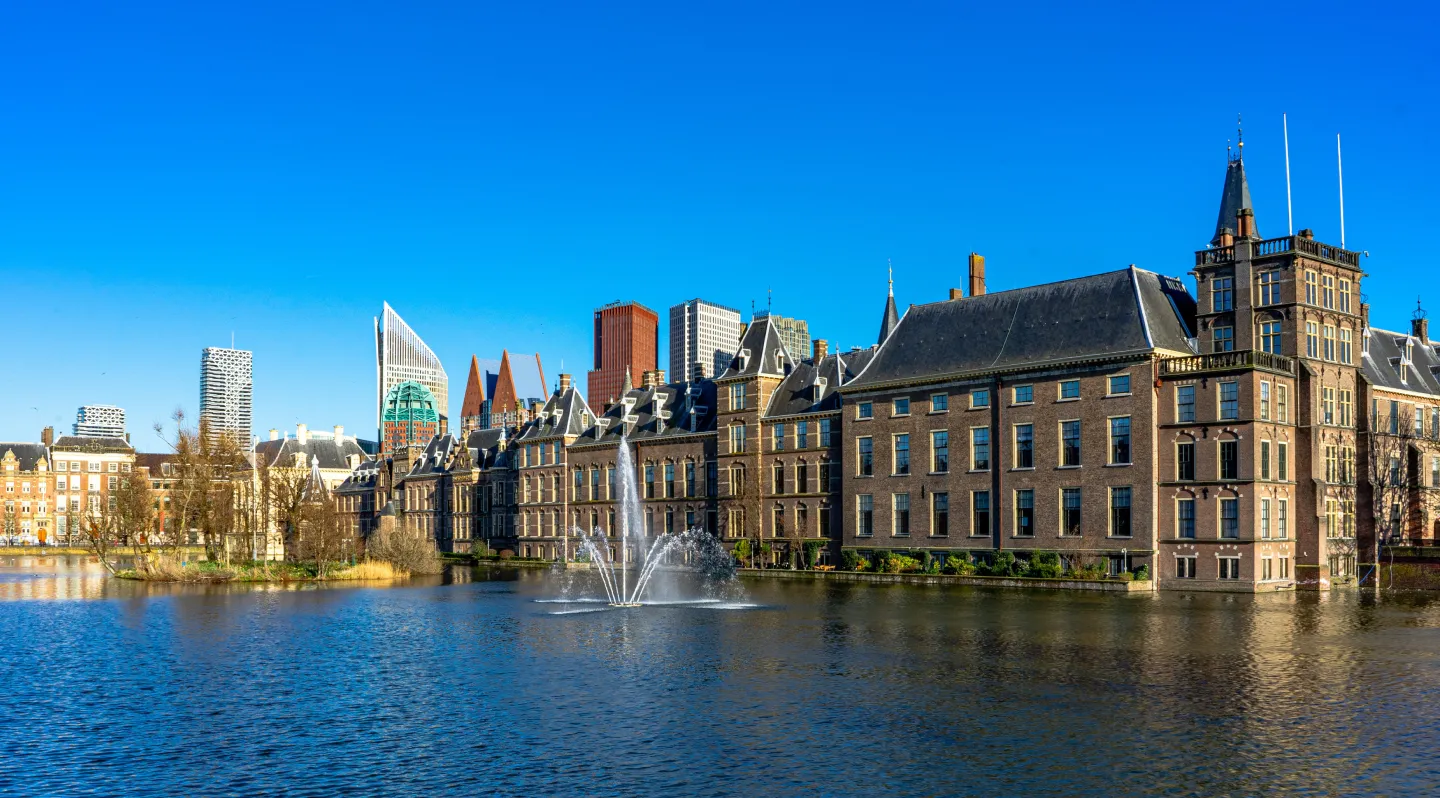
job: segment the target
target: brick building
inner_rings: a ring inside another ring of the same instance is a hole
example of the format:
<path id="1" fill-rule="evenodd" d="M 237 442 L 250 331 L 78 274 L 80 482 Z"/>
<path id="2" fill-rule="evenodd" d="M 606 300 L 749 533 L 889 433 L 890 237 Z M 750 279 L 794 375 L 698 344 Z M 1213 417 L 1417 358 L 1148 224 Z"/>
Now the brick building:
<path id="1" fill-rule="evenodd" d="M 635 302 L 614 302 L 594 311 L 594 368 L 588 373 L 586 394 L 589 406 L 602 410 L 619 396 L 627 372 L 633 375 L 658 369 L 658 315 L 647 307 Z"/>
<path id="2" fill-rule="evenodd" d="M 0 481 L 4 483 L 0 499 L 0 540 L 9 545 L 52 545 L 56 543 L 56 509 L 55 475 L 51 468 L 49 453 L 44 443 L 0 442 Z"/>
<path id="3" fill-rule="evenodd" d="M 121 477 L 132 472 L 137 454 L 125 438 L 77 436 L 61 436 L 50 445 L 51 465 L 55 478 L 55 538 L 59 543 L 79 543 L 82 520 L 87 513 L 98 512 L 102 504 L 108 504 L 110 492 L 116 488 Z M 52 433 L 48 428 L 43 437 L 48 442 Z"/>

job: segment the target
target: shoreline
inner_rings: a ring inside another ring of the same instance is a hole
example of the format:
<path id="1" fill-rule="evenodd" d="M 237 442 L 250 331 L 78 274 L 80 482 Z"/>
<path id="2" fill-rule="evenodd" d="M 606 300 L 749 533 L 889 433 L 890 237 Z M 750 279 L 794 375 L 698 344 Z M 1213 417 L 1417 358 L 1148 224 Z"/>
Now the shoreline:
<path id="1" fill-rule="evenodd" d="M 907 573 L 869 573 L 865 572 L 738 568 L 736 573 L 740 576 L 758 578 L 807 579 L 878 584 L 896 584 L 1024 589 L 1043 589 L 1119 593 L 1150 593 L 1156 590 L 1153 580 L 1084 579 L 1063 577 L 1054 578 L 939 574 Z"/>

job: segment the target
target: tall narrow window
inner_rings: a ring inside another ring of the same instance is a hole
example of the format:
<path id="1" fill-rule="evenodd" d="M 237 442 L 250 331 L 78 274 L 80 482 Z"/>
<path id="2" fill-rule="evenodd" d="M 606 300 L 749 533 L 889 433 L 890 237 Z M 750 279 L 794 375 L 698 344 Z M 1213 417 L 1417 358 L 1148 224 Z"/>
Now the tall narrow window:
<path id="1" fill-rule="evenodd" d="M 1283 423 L 1288 423 L 1288 386 L 1276 384 L 1276 421 Z"/>
<path id="2" fill-rule="evenodd" d="M 832 428 L 831 419 L 821 419 L 819 423 L 820 427 L 820 446 L 824 447 L 828 447 L 832 445 Z"/>
<path id="3" fill-rule="evenodd" d="M 1219 416 L 1220 420 L 1237 420 L 1239 416 L 1238 383 L 1233 381 L 1219 383 L 1219 397 L 1220 401 Z"/>
<path id="4" fill-rule="evenodd" d="M 910 533 L 910 513 L 909 494 L 894 494 L 893 501 L 894 508 L 893 535 L 898 536 L 908 537 Z"/>
<path id="5" fill-rule="evenodd" d="M 1280 273 L 1274 270 L 1262 272 L 1259 276 L 1260 296 L 1260 305 L 1278 304 L 1280 300 Z"/>
<path id="6" fill-rule="evenodd" d="M 1353 363 L 1353 338 L 1351 329 L 1342 327 L 1339 331 L 1339 362 L 1343 364 L 1349 365 Z"/>
<path id="7" fill-rule="evenodd" d="M 909 475 L 910 469 L 909 434 L 900 434 L 893 437 L 894 475 Z"/>
<path id="8" fill-rule="evenodd" d="M 1131 464 L 1131 419 L 1127 417 L 1110 418 L 1110 464 Z"/>
<path id="9" fill-rule="evenodd" d="M 1266 353 L 1277 354 L 1282 354 L 1281 322 L 1277 321 L 1261 322 L 1260 329 L 1261 350 Z"/>
<path id="10" fill-rule="evenodd" d="M 1177 481 L 1195 481 L 1195 450 L 1196 444 L 1192 441 L 1178 443 L 1176 447 L 1177 463 Z"/>
<path id="11" fill-rule="evenodd" d="M 1263 380 L 1260 384 L 1260 418 L 1264 421 L 1269 421 L 1271 416 L 1271 383 Z"/>
<path id="12" fill-rule="evenodd" d="M 1350 288 L 1351 284 L 1349 280 L 1341 279 L 1339 282 L 1339 311 L 1346 313 L 1351 313 Z"/>
<path id="13" fill-rule="evenodd" d="M 1260 479 L 1268 481 L 1271 477 L 1271 442 L 1267 440 L 1262 440 L 1260 444 Z"/>
<path id="14" fill-rule="evenodd" d="M 795 467 L 795 491 L 798 493 L 805 493 L 809 492 L 808 472 L 808 463 L 803 460 L 797 463 Z"/>
<path id="15" fill-rule="evenodd" d="M 1334 289 L 1335 283 L 1335 277 L 1327 274 L 1322 277 L 1322 303 L 1325 308 L 1333 309 L 1335 306 L 1335 293 Z"/>
<path id="16" fill-rule="evenodd" d="M 1328 425 L 1334 425 L 1335 409 L 1335 388 L 1326 386 L 1322 388 L 1321 395 L 1321 411 L 1322 423 Z"/>
<path id="17" fill-rule="evenodd" d="M 1184 539 L 1195 539 L 1195 500 L 1191 498 L 1182 498 L 1177 501 L 1177 537 Z"/>
<path id="18" fill-rule="evenodd" d="M 1212 284 L 1212 311 L 1217 313 L 1233 310 L 1234 305 L 1233 298 L 1233 290 L 1234 282 L 1232 277 L 1215 278 Z"/>
<path id="19" fill-rule="evenodd" d="M 1034 495 L 1033 490 L 1026 489 L 1015 491 L 1016 504 L 1015 515 L 1016 519 L 1014 535 L 1024 537 L 1033 536 L 1034 526 Z"/>
<path id="20" fill-rule="evenodd" d="M 1277 464 L 1276 475 L 1278 480 L 1283 482 L 1288 480 L 1288 444 L 1282 441 L 1277 443 Z"/>
<path id="21" fill-rule="evenodd" d="M 1260 512 L 1260 530 L 1262 539 L 1271 539 L 1271 500 L 1267 498 L 1261 499 Z"/>
<path id="22" fill-rule="evenodd" d="M 745 445 L 746 439 L 746 425 L 742 423 L 733 425 L 730 430 L 731 434 L 730 439 L 732 453 L 744 453 L 746 449 Z"/>
<path id="23" fill-rule="evenodd" d="M 991 534 L 989 491 L 977 491 L 972 494 L 972 527 L 971 534 L 975 536 L 987 536 Z"/>
<path id="24" fill-rule="evenodd" d="M 797 449 L 804 449 L 809 448 L 809 422 L 805 421 L 801 421 L 796 423 L 796 445 Z"/>
<path id="25" fill-rule="evenodd" d="M 862 437 L 857 439 L 858 466 L 858 474 L 861 476 L 869 476 L 873 475 L 873 439 L 869 437 Z"/>
<path id="26" fill-rule="evenodd" d="M 857 535 L 863 537 L 869 537 L 873 535 L 873 496 L 868 494 L 857 495 Z"/>
<path id="27" fill-rule="evenodd" d="M 655 498 L 655 469 L 653 465 L 647 464 L 644 468 L 644 481 L 645 485 L 644 492 L 645 498 L 650 499 Z"/>
<path id="28" fill-rule="evenodd" d="M 1323 358 L 1327 361 L 1335 362 L 1336 358 L 1336 326 L 1327 324 L 1323 328 Z"/>
<path id="29" fill-rule="evenodd" d="M 1217 326 L 1213 328 L 1212 347 L 1212 352 L 1219 353 L 1234 351 L 1234 331 L 1232 326 Z"/>
<path id="30" fill-rule="evenodd" d="M 688 498 L 696 496 L 696 464 L 688 461 L 685 465 L 685 496 Z"/>
<path id="31" fill-rule="evenodd" d="M 1225 539 L 1237 539 L 1239 535 L 1239 503 L 1237 498 L 1220 498 L 1220 538 Z"/>
<path id="32" fill-rule="evenodd" d="M 1318 292 L 1317 285 L 1317 273 L 1308 269 L 1305 273 L 1305 302 L 1310 305 L 1317 305 Z"/>
<path id="33" fill-rule="evenodd" d="M 1061 535 L 1081 535 L 1081 488 L 1064 488 L 1061 492 L 1061 503 L 1062 507 L 1061 520 Z"/>
<path id="34" fill-rule="evenodd" d="M 1027 424 L 1015 425 L 1015 468 L 1032 468 L 1034 464 L 1033 459 L 1033 425 Z"/>
<path id="35" fill-rule="evenodd" d="M 1111 535 L 1119 537 L 1128 537 L 1132 535 L 1131 499 L 1131 488 L 1127 487 L 1110 488 L 1111 498 Z"/>
<path id="36" fill-rule="evenodd" d="M 1307 357 L 1314 358 L 1319 358 L 1320 354 L 1319 337 L 1319 322 L 1307 321 L 1305 325 L 1306 333 L 1306 351 Z"/>
<path id="37" fill-rule="evenodd" d="M 937 536 L 948 536 L 949 528 L 948 493 L 943 492 L 931 493 L 932 501 L 932 529 L 931 534 Z"/>
<path id="38" fill-rule="evenodd" d="M 773 493 L 776 495 L 784 495 L 786 491 L 785 468 L 784 464 L 780 462 L 776 462 L 773 467 Z"/>
<path id="39" fill-rule="evenodd" d="M 932 456 L 931 471 L 938 473 L 948 472 L 948 431 L 932 431 Z"/>
<path id="40" fill-rule="evenodd" d="M 975 428 L 971 430 L 972 444 L 972 470 L 989 470 L 990 462 L 989 428 Z"/>
<path id="41" fill-rule="evenodd" d="M 785 447 L 786 433 L 786 425 L 782 423 L 778 423 L 773 426 L 773 439 L 772 450 L 777 452 L 784 451 Z"/>
<path id="42" fill-rule="evenodd" d="M 1060 466 L 1081 466 L 1081 421 L 1075 420 L 1061 422 L 1061 429 L 1062 445 Z"/>
<path id="43" fill-rule="evenodd" d="M 1219 468 L 1220 480 L 1234 480 L 1238 478 L 1239 442 L 1232 440 L 1220 441 L 1219 450 L 1220 463 Z"/>
<path id="44" fill-rule="evenodd" d="M 1190 423 L 1195 421 L 1195 385 L 1181 385 L 1176 387 L 1176 422 L 1181 423 Z"/>

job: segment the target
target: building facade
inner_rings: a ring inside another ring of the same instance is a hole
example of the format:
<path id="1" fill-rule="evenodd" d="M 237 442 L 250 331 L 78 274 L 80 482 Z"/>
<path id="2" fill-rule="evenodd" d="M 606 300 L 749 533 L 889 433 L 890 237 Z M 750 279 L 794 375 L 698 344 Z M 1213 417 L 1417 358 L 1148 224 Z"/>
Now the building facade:
<path id="1" fill-rule="evenodd" d="M 3 484 L 3 492 L 0 496 L 0 538 L 8 545 L 54 545 L 57 541 L 57 502 L 55 490 L 55 478 L 46 446 L 42 443 L 0 442 L 0 480 Z"/>
<path id="2" fill-rule="evenodd" d="M 404 382 L 416 382 L 428 389 L 434 399 L 434 408 L 442 428 L 448 423 L 448 377 L 439 359 L 418 335 L 404 321 L 387 302 L 383 304 L 382 316 L 375 319 L 377 370 L 377 428 L 382 427 L 386 401 L 394 387 Z"/>
<path id="3" fill-rule="evenodd" d="M 84 518 L 101 510 L 102 504 L 108 504 L 111 491 L 115 490 L 121 478 L 134 468 L 136 453 L 125 438 L 116 437 L 62 436 L 54 441 L 50 449 L 50 457 L 54 478 L 55 540 L 63 544 L 80 544 Z"/>
<path id="4" fill-rule="evenodd" d="M 744 328 L 739 311 L 697 298 L 672 306 L 670 310 L 669 355 L 669 374 L 674 379 L 713 379 L 725 370 L 733 357 Z"/>
<path id="5" fill-rule="evenodd" d="M 755 318 L 769 318 L 775 333 L 784 344 L 787 350 L 793 358 L 801 358 L 811 351 L 811 338 L 807 322 L 803 319 L 783 317 L 767 311 L 756 312 Z"/>
<path id="6" fill-rule="evenodd" d="M 121 408 L 108 405 L 86 405 L 79 408 L 73 430 L 74 436 L 126 438 L 125 419 L 125 411 Z"/>
<path id="7" fill-rule="evenodd" d="M 588 406 L 602 410 L 609 403 L 618 398 L 627 373 L 637 375 L 658 368 L 658 316 L 652 309 L 635 302 L 614 302 L 594 311 L 594 368 L 588 373 L 586 394 Z"/>
<path id="8" fill-rule="evenodd" d="M 387 395 L 381 418 L 381 454 L 387 454 L 423 447 L 433 438 L 442 432 L 436 399 L 427 387 L 413 380 L 396 384 Z"/>
<path id="9" fill-rule="evenodd" d="M 212 436 L 231 436 L 243 445 L 250 441 L 252 433 L 253 355 L 250 351 L 213 347 L 202 349 L 200 389 L 200 422 Z"/>

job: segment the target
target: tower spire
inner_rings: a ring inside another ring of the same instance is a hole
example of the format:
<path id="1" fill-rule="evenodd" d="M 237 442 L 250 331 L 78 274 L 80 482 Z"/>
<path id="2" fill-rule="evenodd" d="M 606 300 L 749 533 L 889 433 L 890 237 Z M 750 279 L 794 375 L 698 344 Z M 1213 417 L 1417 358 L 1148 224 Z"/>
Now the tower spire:
<path id="1" fill-rule="evenodd" d="M 1238 147 L 1232 152 L 1227 144 L 1227 167 L 1220 206 L 1211 246 L 1219 246 L 1223 235 L 1227 235 L 1232 239 L 1240 235 L 1237 217 L 1242 210 L 1250 210 L 1252 215 L 1251 234 L 1258 236 L 1258 226 L 1253 223 L 1253 208 L 1243 162 L 1243 130 L 1240 126 L 1240 118 L 1237 114 L 1237 129 Z"/>
<path id="2" fill-rule="evenodd" d="M 893 262 L 887 258 L 887 266 L 889 286 L 889 296 L 893 298 Z"/>
<path id="3" fill-rule="evenodd" d="M 877 344 L 883 344 L 899 323 L 899 317 L 896 307 L 893 290 L 893 265 L 887 258 L 887 265 L 889 288 L 887 300 L 882 318 L 882 322 L 878 338 Z"/>

